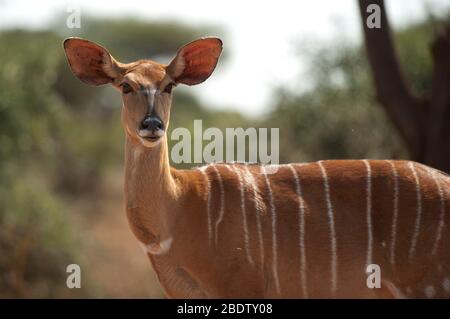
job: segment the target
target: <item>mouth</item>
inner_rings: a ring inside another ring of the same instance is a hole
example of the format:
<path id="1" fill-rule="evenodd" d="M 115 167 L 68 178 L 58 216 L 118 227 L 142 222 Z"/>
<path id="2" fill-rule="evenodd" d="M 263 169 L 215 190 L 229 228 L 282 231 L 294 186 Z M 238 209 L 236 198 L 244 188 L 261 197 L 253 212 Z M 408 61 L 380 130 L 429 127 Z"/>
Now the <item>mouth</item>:
<path id="1" fill-rule="evenodd" d="M 164 134 L 164 130 L 151 131 L 149 130 L 139 130 L 138 134 L 141 139 L 148 142 L 152 143 L 152 144 L 160 140 L 161 138 Z"/>
<path id="2" fill-rule="evenodd" d="M 144 139 L 149 141 L 154 142 L 160 139 L 160 137 L 158 136 L 144 136 L 146 137 L 141 137 Z"/>

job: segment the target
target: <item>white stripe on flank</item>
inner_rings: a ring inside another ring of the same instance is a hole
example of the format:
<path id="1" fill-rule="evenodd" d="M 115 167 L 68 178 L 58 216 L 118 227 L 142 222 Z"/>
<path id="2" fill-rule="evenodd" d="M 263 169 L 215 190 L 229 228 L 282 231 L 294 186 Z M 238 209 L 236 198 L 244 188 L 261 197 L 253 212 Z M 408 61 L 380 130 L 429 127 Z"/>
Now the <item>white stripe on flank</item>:
<path id="1" fill-rule="evenodd" d="M 440 241 L 442 237 L 442 232 L 445 225 L 444 219 L 445 215 L 445 210 L 444 193 L 441 185 L 436 175 L 436 171 L 432 170 L 433 169 L 428 169 L 428 170 L 436 184 L 439 193 L 440 201 L 440 214 L 438 228 L 432 250 L 432 255 L 435 255 L 439 246 Z"/>
<path id="2" fill-rule="evenodd" d="M 245 190 L 242 176 L 240 171 L 236 166 L 232 166 L 232 168 L 237 177 L 238 177 L 240 194 L 240 206 L 242 214 L 243 219 L 244 241 L 245 248 L 246 250 L 247 258 L 250 264 L 254 264 L 253 260 L 251 256 L 249 239 L 249 235 L 247 221 L 245 202 Z"/>
<path id="3" fill-rule="evenodd" d="M 244 180 L 247 184 L 251 185 L 253 192 L 255 204 L 255 208 L 262 216 L 264 213 L 266 208 L 257 183 L 253 175 L 250 171 L 248 167 L 248 165 L 245 165 L 242 171 L 243 176 Z"/>
<path id="4" fill-rule="evenodd" d="M 207 205 L 206 209 L 207 213 L 207 219 L 208 237 L 208 241 L 210 246 L 211 246 L 212 240 L 212 224 L 210 208 L 211 202 L 211 188 L 210 181 L 207 174 L 207 170 L 208 166 L 204 166 L 197 169 L 202 173 L 204 177 L 206 185 L 206 189 L 208 193 L 207 201 Z"/>
<path id="5" fill-rule="evenodd" d="M 397 170 L 393 161 L 387 160 L 387 161 L 391 166 L 394 179 L 394 184 L 393 207 L 392 230 L 391 234 L 390 257 L 390 263 L 395 266 L 395 249 L 397 233 L 398 210 L 399 198 L 399 178 Z"/>
<path id="6" fill-rule="evenodd" d="M 298 197 L 299 203 L 298 211 L 299 217 L 299 239 L 300 261 L 300 278 L 303 295 L 304 298 L 308 298 L 308 294 L 306 276 L 306 264 L 305 241 L 305 207 L 301 187 L 300 180 L 298 175 L 292 164 L 289 164 L 289 168 L 290 168 L 294 177 L 296 186 L 296 192 Z"/>
<path id="7" fill-rule="evenodd" d="M 277 238 L 276 225 L 277 221 L 276 210 L 274 199 L 270 183 L 264 166 L 261 166 L 261 173 L 265 180 L 267 186 L 270 206 L 271 209 L 272 225 L 272 267 L 276 290 L 279 295 L 281 291 L 280 288 L 278 272 L 277 257 Z"/>
<path id="8" fill-rule="evenodd" d="M 364 163 L 366 167 L 367 173 L 366 196 L 366 201 L 367 205 L 366 210 L 367 219 L 368 237 L 368 242 L 367 253 L 366 266 L 372 264 L 372 248 L 373 244 L 372 223 L 372 195 L 371 168 L 370 164 L 368 160 L 363 160 Z"/>
<path id="9" fill-rule="evenodd" d="M 248 184 L 252 185 L 255 208 L 256 220 L 257 224 L 258 240 L 260 250 L 261 268 L 264 264 L 264 248 L 262 228 L 261 221 L 261 214 L 265 209 L 265 205 L 261 197 L 258 186 L 253 175 L 250 171 L 247 164 L 244 169 L 244 174 L 243 172 L 244 179 Z"/>
<path id="10" fill-rule="evenodd" d="M 323 179 L 324 186 L 325 196 L 327 207 L 328 220 L 330 229 L 331 249 L 331 290 L 333 295 L 336 293 L 337 289 L 338 272 L 337 271 L 338 266 L 337 249 L 337 243 L 335 227 L 334 216 L 333 208 L 330 195 L 330 191 L 327 174 L 321 160 L 318 164 L 321 170 Z"/>
<path id="11" fill-rule="evenodd" d="M 215 246 L 217 249 L 218 243 L 218 228 L 220 223 L 222 222 L 224 214 L 225 202 L 225 198 L 224 187 L 221 175 L 218 169 L 215 165 L 212 165 L 213 168 L 217 176 L 218 182 L 219 182 L 220 194 L 220 203 L 219 216 L 215 223 L 215 227 L 214 232 L 215 239 L 214 240 Z"/>
<path id="12" fill-rule="evenodd" d="M 416 186 L 417 207 L 416 218 L 413 236 L 411 242 L 410 250 L 409 251 L 409 259 L 411 260 L 414 256 L 418 239 L 420 231 L 421 222 L 422 208 L 422 201 L 420 189 L 420 182 L 414 164 L 414 162 L 409 162 L 409 166 L 413 174 L 415 180 Z"/>

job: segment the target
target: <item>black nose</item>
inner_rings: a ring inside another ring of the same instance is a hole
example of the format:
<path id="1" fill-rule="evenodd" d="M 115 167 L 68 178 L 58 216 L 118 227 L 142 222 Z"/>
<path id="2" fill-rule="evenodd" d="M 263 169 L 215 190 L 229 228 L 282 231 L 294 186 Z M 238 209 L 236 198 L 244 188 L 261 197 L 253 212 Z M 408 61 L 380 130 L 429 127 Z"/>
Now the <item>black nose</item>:
<path id="1" fill-rule="evenodd" d="M 164 126 L 163 123 L 158 117 L 154 116 L 147 116 L 142 122 L 140 126 L 140 129 L 144 130 L 155 131 L 159 130 L 163 130 Z"/>

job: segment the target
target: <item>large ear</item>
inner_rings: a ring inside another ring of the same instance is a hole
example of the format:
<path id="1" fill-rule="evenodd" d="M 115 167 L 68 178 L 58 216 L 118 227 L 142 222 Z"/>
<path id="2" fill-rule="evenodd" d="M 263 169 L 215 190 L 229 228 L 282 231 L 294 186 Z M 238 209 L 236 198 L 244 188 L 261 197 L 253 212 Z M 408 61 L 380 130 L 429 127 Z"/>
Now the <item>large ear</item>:
<path id="1" fill-rule="evenodd" d="M 189 85 L 193 85 L 198 84 L 204 81 L 211 75 L 215 68 L 222 50 L 222 41 L 217 38 L 201 38 L 190 43 L 182 47 L 178 52 L 176 56 L 166 68 L 167 73 L 175 83 L 181 83 Z"/>
<path id="2" fill-rule="evenodd" d="M 115 78 L 123 71 L 118 62 L 110 55 L 106 49 L 99 45 L 90 41 L 78 38 L 69 38 L 64 41 L 64 48 L 67 59 L 73 73 L 82 81 L 88 84 L 97 86 L 100 85 L 114 82 Z"/>

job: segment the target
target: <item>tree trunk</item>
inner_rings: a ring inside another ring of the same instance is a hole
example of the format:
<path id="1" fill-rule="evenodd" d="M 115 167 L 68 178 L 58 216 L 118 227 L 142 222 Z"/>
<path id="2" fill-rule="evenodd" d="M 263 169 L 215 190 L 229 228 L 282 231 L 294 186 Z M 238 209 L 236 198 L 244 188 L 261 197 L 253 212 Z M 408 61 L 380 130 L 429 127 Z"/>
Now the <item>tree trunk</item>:
<path id="1" fill-rule="evenodd" d="M 394 47 L 388 20 L 383 0 L 359 0 L 359 6 L 368 58 L 372 71 L 377 100 L 386 112 L 399 132 L 409 152 L 411 159 L 450 173 L 450 26 L 437 36 L 431 47 L 433 62 L 433 74 L 429 96 L 418 97 L 413 93 L 408 82 L 403 75 Z M 381 22 L 381 27 L 369 29 L 366 23 L 367 18 L 371 13 L 367 13 L 367 7 L 371 4 L 376 4 L 380 6 Z"/>

